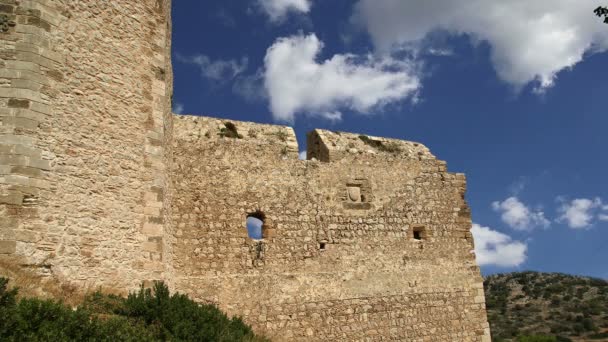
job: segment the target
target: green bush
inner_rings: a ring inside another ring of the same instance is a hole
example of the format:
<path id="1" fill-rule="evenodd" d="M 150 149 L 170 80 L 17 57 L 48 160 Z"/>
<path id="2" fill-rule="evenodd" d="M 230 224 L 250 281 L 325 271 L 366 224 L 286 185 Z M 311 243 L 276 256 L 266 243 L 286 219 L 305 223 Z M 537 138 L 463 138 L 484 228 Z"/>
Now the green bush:
<path id="1" fill-rule="evenodd" d="M 262 338 L 255 336 L 251 329 L 239 318 L 229 318 L 216 307 L 209 305 L 200 305 L 181 294 L 170 294 L 167 286 L 162 283 L 156 283 L 153 290 L 141 288 L 139 292 L 130 294 L 126 299 L 122 297 L 102 294 L 98 292 L 86 297 L 82 305 L 75 309 L 53 300 L 27 299 L 17 300 L 17 289 L 8 290 L 8 280 L 0 277 L 0 341 L 187 341 L 265 341 Z"/>
<path id="2" fill-rule="evenodd" d="M 522 336 L 518 337 L 517 342 L 555 342 L 557 341 L 555 337 L 550 336 L 538 335 L 529 335 L 527 336 Z"/>

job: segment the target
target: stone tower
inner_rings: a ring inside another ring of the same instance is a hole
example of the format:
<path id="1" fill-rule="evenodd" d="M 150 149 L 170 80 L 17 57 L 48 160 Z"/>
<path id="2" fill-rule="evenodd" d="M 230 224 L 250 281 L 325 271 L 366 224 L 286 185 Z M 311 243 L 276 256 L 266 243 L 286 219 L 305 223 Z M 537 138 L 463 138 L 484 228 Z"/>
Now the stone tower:
<path id="1" fill-rule="evenodd" d="M 163 280 L 196 300 L 215 303 L 228 313 L 242 316 L 254 329 L 278 341 L 367 341 L 390 340 L 417 341 L 490 341 L 482 281 L 474 256 L 470 212 L 465 199 L 465 175 L 449 173 L 445 164 L 419 143 L 320 130 L 308 134 L 308 161 L 298 160 L 298 145 L 292 128 L 193 116 L 178 116 L 171 113 L 172 81 L 170 0 L 107 1 L 95 0 L 0 0 L 0 258 L 61 282 L 89 286 L 103 285 L 130 291 L 146 280 Z M 263 220 L 263 239 L 250 239 L 245 226 L 249 216 Z"/>
<path id="2" fill-rule="evenodd" d="M 165 270 L 163 228 L 168 209 L 166 161 L 170 154 L 164 149 L 171 137 L 172 126 L 170 104 L 172 89 L 170 0 L 107 1 L 37 0 L 0 0 L 0 254 L 16 257 L 22 265 L 67 281 L 85 284 L 107 284 L 130 288 L 142 280 L 161 279 Z"/>

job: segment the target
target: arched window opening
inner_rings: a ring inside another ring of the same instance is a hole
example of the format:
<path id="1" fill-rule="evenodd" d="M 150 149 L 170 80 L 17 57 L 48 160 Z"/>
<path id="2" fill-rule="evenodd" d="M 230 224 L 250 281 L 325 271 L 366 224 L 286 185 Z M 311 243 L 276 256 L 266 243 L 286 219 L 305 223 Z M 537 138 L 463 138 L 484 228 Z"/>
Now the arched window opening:
<path id="1" fill-rule="evenodd" d="M 247 216 L 246 223 L 247 230 L 249 238 L 256 240 L 262 240 L 264 237 L 264 216 L 261 212 L 257 212 Z"/>

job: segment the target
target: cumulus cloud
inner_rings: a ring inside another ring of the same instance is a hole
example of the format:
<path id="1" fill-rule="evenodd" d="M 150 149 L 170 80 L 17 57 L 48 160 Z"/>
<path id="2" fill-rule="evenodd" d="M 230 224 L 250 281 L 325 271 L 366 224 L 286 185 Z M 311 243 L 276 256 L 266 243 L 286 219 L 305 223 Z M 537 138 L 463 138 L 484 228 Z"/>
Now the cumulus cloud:
<path id="1" fill-rule="evenodd" d="M 587 228 L 592 226 L 596 213 L 602 206 L 602 202 L 600 198 L 589 199 L 584 198 L 580 199 L 575 199 L 569 202 L 568 202 L 563 199 L 558 199 L 561 204 L 557 211 L 562 215 L 558 218 L 560 222 L 566 222 L 570 228 L 579 229 Z M 603 221 L 601 213 L 598 218 Z"/>
<path id="2" fill-rule="evenodd" d="M 269 96 L 271 110 L 276 120 L 293 122 L 297 113 L 307 113 L 322 116 L 332 120 L 341 119 L 340 107 L 363 113 L 373 110 L 380 110 L 385 105 L 415 96 L 420 86 L 419 78 L 415 74 L 415 65 L 410 62 L 396 61 L 389 58 L 375 58 L 371 56 L 358 57 L 350 54 L 336 55 L 325 61 L 316 61 L 323 47 L 323 43 L 312 33 L 306 36 L 300 35 L 279 39 L 268 49 L 265 59 L 265 87 Z"/>
<path id="3" fill-rule="evenodd" d="M 308 13 L 310 10 L 312 5 L 311 0 L 258 0 L 258 3 L 261 9 L 267 14 L 271 21 L 275 22 L 279 22 L 283 20 L 287 16 L 289 12 L 300 13 Z"/>
<path id="4" fill-rule="evenodd" d="M 602 210 L 606 213 L 601 213 L 598 215 L 598 219 L 602 221 L 608 221 L 608 205 L 604 205 L 603 207 L 602 205 Z"/>
<path id="5" fill-rule="evenodd" d="M 477 0 L 427 0 L 423 1 L 403 0 L 359 0 L 356 6 L 354 19 L 367 29 L 377 49 L 384 51 L 416 47 L 432 33 L 438 31 L 446 31 L 453 34 L 468 34 L 474 42 L 485 41 L 491 46 L 491 58 L 498 76 L 518 89 L 534 81 L 536 90 L 542 91 L 553 84 L 559 71 L 572 67 L 582 60 L 586 52 L 604 51 L 608 49 L 608 31 L 601 22 L 593 19 L 589 6 L 583 6 L 580 0 L 519 0 L 499 1 Z"/>
<path id="6" fill-rule="evenodd" d="M 498 201 L 492 203 L 493 209 L 501 214 L 501 220 L 515 230 L 529 230 L 538 227 L 546 228 L 550 225 L 550 221 L 546 219 L 543 212 L 539 210 L 535 211 L 532 210 L 523 203 L 516 197 L 511 197 L 502 202 Z"/>
<path id="7" fill-rule="evenodd" d="M 526 259 L 527 245 L 519 241 L 513 241 L 511 237 L 502 233 L 493 230 L 488 227 L 483 227 L 478 224 L 473 224 L 471 231 L 473 235 L 475 243 L 475 251 L 477 262 L 480 266 L 493 265 L 503 267 L 513 267 L 518 266 L 524 263 Z"/>
<path id="8" fill-rule="evenodd" d="M 267 99 L 267 94 L 264 87 L 264 73 L 262 69 L 259 69 L 255 74 L 249 75 L 240 75 L 235 78 L 232 90 L 234 93 L 240 96 L 249 102 L 256 102 Z"/>
<path id="9" fill-rule="evenodd" d="M 185 109 L 184 105 L 176 102 L 176 103 L 173 104 L 172 112 L 176 114 L 183 114 Z"/>
<path id="10" fill-rule="evenodd" d="M 245 57 L 239 61 L 234 59 L 228 60 L 211 60 L 207 55 L 199 55 L 188 57 L 177 55 L 177 58 L 180 62 L 192 64 L 196 65 L 200 70 L 202 78 L 218 82 L 227 82 L 231 81 L 246 70 L 248 66 L 248 59 Z"/>

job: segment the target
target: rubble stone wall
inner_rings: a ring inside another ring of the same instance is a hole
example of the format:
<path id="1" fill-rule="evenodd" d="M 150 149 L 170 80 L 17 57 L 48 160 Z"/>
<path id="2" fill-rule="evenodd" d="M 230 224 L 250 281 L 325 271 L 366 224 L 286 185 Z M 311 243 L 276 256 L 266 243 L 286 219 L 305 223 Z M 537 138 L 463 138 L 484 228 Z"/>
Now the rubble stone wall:
<path id="1" fill-rule="evenodd" d="M 175 230 L 173 252 L 174 286 L 199 300 L 216 303 L 232 314 L 241 315 L 258 330 L 278 340 L 371 340 L 444 341 L 489 341 L 489 330 L 486 318 L 482 279 L 474 260 L 469 209 L 464 199 L 465 176 L 446 172 L 446 163 L 436 159 L 425 146 L 416 143 L 319 130 L 309 133 L 308 158 L 321 160 L 298 160 L 296 139 L 291 128 L 179 115 L 175 120 L 172 172 L 173 219 Z M 254 240 L 248 237 L 245 220 L 251 215 L 264 218 L 263 240 Z M 225 134 L 227 126 L 236 127 L 237 134 L 230 137 Z"/>

